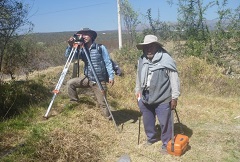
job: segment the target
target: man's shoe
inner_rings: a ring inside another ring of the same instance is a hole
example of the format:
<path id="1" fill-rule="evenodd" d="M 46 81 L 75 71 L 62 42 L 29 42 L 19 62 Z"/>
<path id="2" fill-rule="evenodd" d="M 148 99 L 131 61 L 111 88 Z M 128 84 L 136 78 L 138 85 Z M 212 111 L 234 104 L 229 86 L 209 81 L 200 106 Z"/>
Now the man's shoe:
<path id="1" fill-rule="evenodd" d="M 161 149 L 160 152 L 161 154 L 166 155 L 168 154 L 167 150 L 165 149 Z"/>
<path id="2" fill-rule="evenodd" d="M 111 117 L 110 113 L 107 108 L 102 108 L 102 115 L 106 118 L 110 120 L 112 119 L 112 115 Z"/>
<path id="3" fill-rule="evenodd" d="M 162 146 L 161 150 L 160 148 L 160 153 L 164 155 L 168 154 L 166 146 Z"/>
<path id="4" fill-rule="evenodd" d="M 107 120 L 113 120 L 113 119 L 111 115 L 105 118 L 109 119 Z"/>
<path id="5" fill-rule="evenodd" d="M 147 140 L 143 145 L 146 146 L 150 146 L 156 142 L 151 142 Z"/>

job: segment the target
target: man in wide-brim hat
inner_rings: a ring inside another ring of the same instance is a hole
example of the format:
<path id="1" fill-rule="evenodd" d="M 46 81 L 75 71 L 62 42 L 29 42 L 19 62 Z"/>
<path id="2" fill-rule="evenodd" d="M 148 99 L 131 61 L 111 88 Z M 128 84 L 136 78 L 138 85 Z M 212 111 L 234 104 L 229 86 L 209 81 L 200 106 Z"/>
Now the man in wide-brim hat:
<path id="1" fill-rule="evenodd" d="M 145 132 L 147 136 L 147 140 L 145 144 L 150 145 L 156 142 L 160 139 L 162 140 L 162 145 L 161 152 L 166 154 L 166 147 L 168 142 L 171 138 L 172 128 L 171 114 L 171 110 L 176 108 L 177 104 L 177 100 L 180 94 L 179 81 L 178 74 L 175 62 L 172 58 L 163 47 L 163 46 L 155 35 L 146 35 L 143 42 L 136 45 L 138 49 L 143 51 L 143 55 L 139 58 L 138 63 L 137 72 L 135 93 L 138 101 L 138 105 L 143 115 L 143 120 Z M 156 114 L 160 124 L 161 130 L 161 137 L 158 137 L 155 127 L 155 118 Z"/>
<path id="2" fill-rule="evenodd" d="M 67 83 L 68 95 L 69 95 L 71 104 L 73 103 L 75 105 L 81 102 L 78 96 L 77 92 L 77 88 L 88 88 L 90 87 L 93 91 L 96 97 L 98 104 L 102 111 L 102 115 L 110 120 L 112 117 L 107 106 L 104 98 L 106 98 L 106 93 L 103 94 L 101 90 L 96 83 L 99 81 L 104 91 L 107 91 L 107 81 L 112 87 L 114 83 L 114 73 L 112 63 L 110 59 L 110 56 L 107 49 L 104 45 L 95 43 L 95 39 L 97 38 L 97 33 L 89 28 L 84 28 L 76 33 L 80 37 L 79 42 L 75 42 L 76 39 L 74 37 L 70 37 L 68 41 L 68 46 L 65 55 L 67 58 L 71 52 L 73 47 L 76 43 L 79 47 L 75 54 L 75 58 L 81 59 L 84 63 L 84 68 L 82 76 L 70 79 Z M 87 56 L 89 56 L 90 64 L 88 61 Z M 101 48 L 101 50 L 98 49 Z"/>
<path id="3" fill-rule="evenodd" d="M 156 44 L 162 47 L 164 46 L 159 42 L 158 43 L 158 38 L 154 35 L 146 35 L 144 38 L 144 42 L 142 43 L 137 44 L 136 47 L 140 50 L 142 50 L 144 46 L 151 44 Z"/>
<path id="4" fill-rule="evenodd" d="M 151 60 L 158 50 L 161 50 L 166 51 L 163 47 L 163 46 L 159 41 L 158 43 L 158 38 L 154 35 L 146 35 L 144 38 L 144 42 L 142 43 L 140 43 L 136 45 L 137 49 L 142 50 L 143 50 L 143 54 L 144 53 L 149 57 L 147 58 Z M 145 50 L 151 50 L 150 53 L 147 51 Z"/>

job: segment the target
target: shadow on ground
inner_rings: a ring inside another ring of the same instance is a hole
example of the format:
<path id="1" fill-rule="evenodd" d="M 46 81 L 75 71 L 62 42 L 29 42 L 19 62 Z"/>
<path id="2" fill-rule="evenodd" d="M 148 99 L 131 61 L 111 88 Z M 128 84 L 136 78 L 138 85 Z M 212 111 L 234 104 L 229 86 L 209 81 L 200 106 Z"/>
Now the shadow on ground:
<path id="1" fill-rule="evenodd" d="M 137 122 L 139 118 L 141 115 L 142 114 L 138 111 L 126 109 L 124 109 L 120 110 L 112 111 L 112 113 L 116 122 L 117 125 L 120 125 L 126 122 L 131 120 L 133 124 L 134 123 Z"/>

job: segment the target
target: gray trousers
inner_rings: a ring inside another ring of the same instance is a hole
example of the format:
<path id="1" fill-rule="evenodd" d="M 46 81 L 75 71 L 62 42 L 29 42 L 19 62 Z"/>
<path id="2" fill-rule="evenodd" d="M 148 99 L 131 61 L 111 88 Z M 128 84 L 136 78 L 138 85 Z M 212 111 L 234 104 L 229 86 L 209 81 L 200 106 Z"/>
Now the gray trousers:
<path id="1" fill-rule="evenodd" d="M 91 88 L 93 91 L 97 99 L 98 104 L 99 106 L 102 110 L 102 112 L 105 117 L 109 117 L 110 115 L 109 111 L 108 110 L 105 102 L 104 97 L 106 98 L 106 93 L 107 89 L 106 82 L 101 82 L 103 88 L 105 92 L 104 94 L 101 91 L 98 86 L 96 82 L 89 81 L 89 79 L 88 78 L 84 76 L 84 77 L 73 78 L 68 81 L 67 84 L 68 94 L 70 98 L 70 101 L 79 101 L 79 98 L 77 92 L 77 88 Z"/>
<path id="2" fill-rule="evenodd" d="M 164 148 L 166 147 L 168 142 L 171 138 L 172 132 L 172 127 L 171 112 L 170 103 L 159 104 L 153 105 L 149 105 L 145 104 L 140 100 L 138 103 L 141 113 L 142 111 L 143 119 L 144 129 L 147 136 L 147 140 L 152 143 L 153 143 L 159 140 L 159 139 L 160 138 L 155 135 L 157 134 L 155 124 L 157 115 L 158 120 L 160 124 L 161 132 L 161 138 L 162 144 L 163 142 L 162 148 Z"/>

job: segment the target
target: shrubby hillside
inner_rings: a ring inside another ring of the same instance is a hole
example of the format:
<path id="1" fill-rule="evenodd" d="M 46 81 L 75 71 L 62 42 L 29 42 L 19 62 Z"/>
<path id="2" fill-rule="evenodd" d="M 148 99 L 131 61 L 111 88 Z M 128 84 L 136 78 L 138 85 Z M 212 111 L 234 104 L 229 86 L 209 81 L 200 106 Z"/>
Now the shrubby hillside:
<path id="1" fill-rule="evenodd" d="M 47 67 L 29 74 L 27 81 L 25 76 L 17 76 L 15 81 L 5 82 L 1 90 L 1 103 L 3 100 L 5 104 L 1 109 L 0 138 L 0 161 L 87 161 L 111 162 L 118 160 L 120 156 L 127 154 L 133 162 L 176 161 L 238 161 L 240 158 L 240 154 L 238 150 L 240 143 L 236 135 L 240 132 L 239 122 L 240 118 L 239 103 L 239 79 L 225 74 L 225 68 L 223 67 L 210 64 L 205 60 L 194 56 L 184 57 L 175 52 L 175 45 L 171 42 L 165 43 L 165 48 L 169 50 L 172 54 L 178 66 L 181 83 L 181 96 L 179 99 L 177 110 L 183 127 L 184 133 L 190 137 L 190 144 L 191 148 L 182 157 L 176 157 L 169 155 L 161 155 L 159 151 L 161 145 L 161 141 L 149 147 L 145 147 L 141 144 L 145 141 L 145 135 L 141 121 L 141 115 L 139 112 L 134 94 L 135 78 L 137 57 L 141 54 L 135 47 L 127 46 L 119 51 L 117 48 L 117 38 L 115 33 L 108 37 L 109 33 L 99 34 L 98 42 L 106 45 L 111 53 L 111 57 L 118 62 L 123 71 L 124 75 L 121 77 L 116 76 L 114 87 L 109 87 L 108 96 L 108 101 L 117 125 L 117 129 L 112 121 L 108 121 L 100 115 L 100 111 L 97 107 L 93 93 L 88 91 L 79 89 L 80 99 L 81 103 L 75 107 L 67 107 L 68 97 L 66 93 L 66 81 L 72 76 L 72 67 L 70 68 L 61 88 L 61 92 L 57 95 L 48 119 L 43 118 L 52 96 L 51 92 L 56 85 L 62 71 L 65 59 L 63 56 L 66 44 L 66 39 L 73 33 L 71 32 L 56 37 L 56 33 L 50 33 L 39 37 L 38 41 L 48 46 L 46 51 L 42 53 L 44 56 L 50 53 L 57 61 L 61 56 L 62 62 L 56 65 L 50 63 Z M 58 37 L 59 43 L 51 44 L 53 39 Z M 176 120 L 175 132 L 179 132 L 179 125 Z M 9 91 L 4 91 L 5 87 Z"/>

